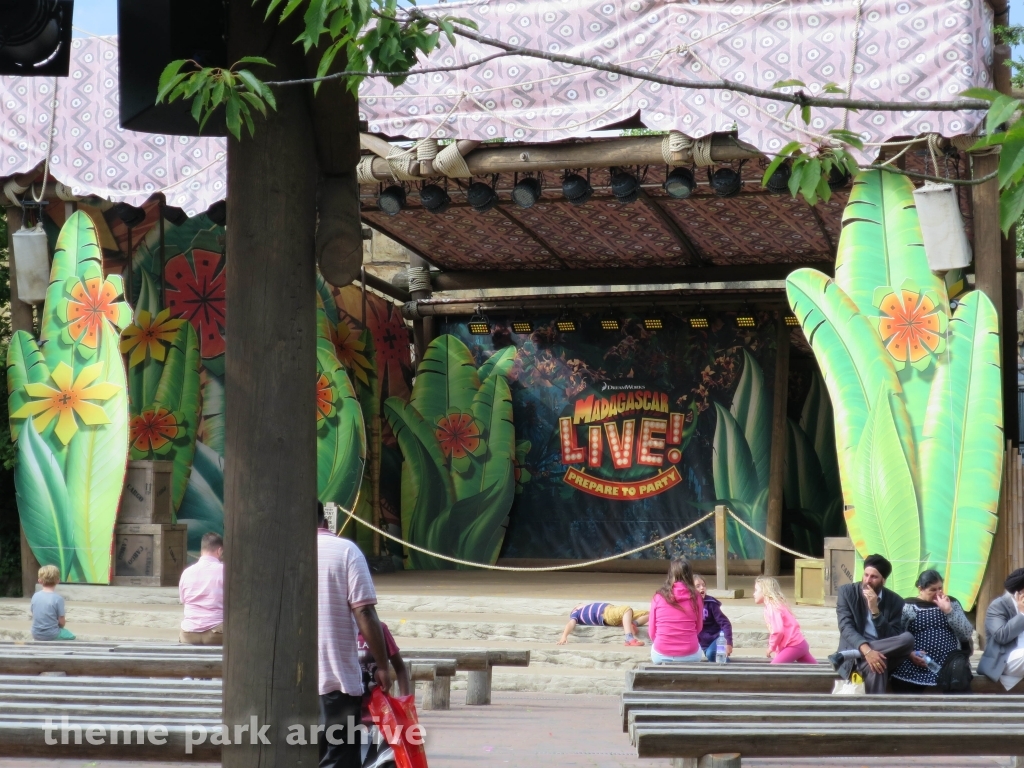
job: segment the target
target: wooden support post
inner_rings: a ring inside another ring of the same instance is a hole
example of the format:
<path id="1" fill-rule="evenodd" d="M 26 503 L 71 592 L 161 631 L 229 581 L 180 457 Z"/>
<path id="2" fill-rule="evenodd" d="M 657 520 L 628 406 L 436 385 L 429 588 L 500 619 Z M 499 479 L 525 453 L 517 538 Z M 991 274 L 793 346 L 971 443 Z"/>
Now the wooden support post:
<path id="1" fill-rule="evenodd" d="M 733 753 L 731 754 L 716 754 L 706 755 L 700 758 L 676 758 L 672 759 L 671 764 L 674 768 L 741 768 L 741 755 Z"/>
<path id="2" fill-rule="evenodd" d="M 12 332 L 23 330 L 33 334 L 33 307 L 19 300 L 17 291 L 16 266 L 14 255 L 13 238 L 14 232 L 21 228 L 23 223 L 23 209 L 15 206 L 6 207 L 6 220 L 8 231 L 8 244 L 10 295 L 10 319 Z M 20 532 L 20 543 L 22 595 L 29 598 L 33 595 L 40 565 L 30 548 L 22 528 Z"/>
<path id="3" fill-rule="evenodd" d="M 315 380 L 316 369 L 315 256 L 317 157 L 308 101 L 313 97 L 302 88 L 286 88 L 277 93 L 278 108 L 256 122 L 255 137 L 228 138 L 226 422 L 225 447 L 225 618 L 223 718 L 229 729 L 239 724 L 269 725 L 266 743 L 246 738 L 222 750 L 224 768 L 315 766 L 319 757 L 317 745 L 287 745 L 288 725 L 318 722 L 317 603 Z M 247 0 L 229 0 L 229 60 L 260 54 L 277 66 L 257 73 L 293 78 L 305 75 L 302 47 L 292 44 L 299 31 L 294 24 L 264 24 L 264 12 Z"/>
<path id="4" fill-rule="evenodd" d="M 433 681 L 424 683 L 424 694 L 421 707 L 424 710 L 450 710 L 451 677 L 448 676 L 436 675 Z"/>
<path id="5" fill-rule="evenodd" d="M 766 529 L 766 538 L 777 542 L 781 540 L 782 528 L 783 496 L 787 431 L 787 411 L 790 345 L 790 330 L 780 312 L 778 319 L 776 365 L 774 384 L 770 466 L 769 473 L 769 494 Z M 778 576 L 781 571 L 781 551 L 773 546 L 765 544 L 765 575 Z"/>
<path id="6" fill-rule="evenodd" d="M 708 594 L 719 599 L 737 599 L 743 597 L 743 590 L 728 589 L 728 551 L 727 512 L 725 505 L 715 506 L 716 576 L 716 589 L 708 590 Z"/>
<path id="7" fill-rule="evenodd" d="M 415 279 L 421 270 L 429 270 L 429 264 L 420 256 L 410 253 L 409 260 L 410 292 L 411 300 L 416 301 L 430 298 L 432 291 L 428 282 L 425 287 Z M 413 321 L 414 344 L 416 353 L 416 366 L 422 361 L 426 347 L 434 337 L 435 323 L 432 318 L 418 318 Z"/>
<path id="8" fill-rule="evenodd" d="M 466 703 L 468 705 L 489 705 L 491 702 L 492 674 L 493 669 L 489 664 L 486 670 L 472 670 L 468 672 L 468 677 Z"/>

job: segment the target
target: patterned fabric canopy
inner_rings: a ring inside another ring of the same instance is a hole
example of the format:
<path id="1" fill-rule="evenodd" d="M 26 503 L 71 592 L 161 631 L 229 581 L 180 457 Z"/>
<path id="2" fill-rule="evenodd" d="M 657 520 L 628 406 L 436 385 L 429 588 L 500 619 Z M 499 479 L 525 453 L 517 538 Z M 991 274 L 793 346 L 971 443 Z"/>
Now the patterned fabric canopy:
<path id="1" fill-rule="evenodd" d="M 0 101 L 3 117 L 0 123 L 0 178 L 30 171 L 46 160 L 50 142 L 53 90 L 56 81 L 57 99 L 54 139 L 49 163 L 52 176 L 69 187 L 76 196 L 94 194 L 107 199 L 140 205 L 157 192 L 163 191 L 169 205 L 182 208 L 190 215 L 202 212 L 226 195 L 226 146 L 223 138 L 199 138 L 146 134 L 123 130 L 118 123 L 118 67 L 116 38 L 73 39 L 70 72 L 68 78 L 34 78 L 0 77 Z"/>

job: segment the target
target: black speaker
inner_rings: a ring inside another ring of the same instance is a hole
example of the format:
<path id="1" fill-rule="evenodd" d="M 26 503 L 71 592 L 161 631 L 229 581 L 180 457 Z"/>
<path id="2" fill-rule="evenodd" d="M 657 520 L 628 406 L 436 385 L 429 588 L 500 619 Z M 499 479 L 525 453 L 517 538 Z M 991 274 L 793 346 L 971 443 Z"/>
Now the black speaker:
<path id="1" fill-rule="evenodd" d="M 11 76 L 68 76 L 72 33 L 73 0 L 0 0 L 0 75 Z"/>
<path id="2" fill-rule="evenodd" d="M 139 132 L 199 136 L 199 124 L 191 116 L 191 98 L 170 103 L 156 104 L 160 74 L 171 61 L 189 58 L 206 67 L 227 67 L 226 33 L 227 9 L 223 0 L 118 0 L 120 123 L 123 128 Z M 225 136 L 224 110 L 220 108 L 206 124 L 201 136 Z"/>

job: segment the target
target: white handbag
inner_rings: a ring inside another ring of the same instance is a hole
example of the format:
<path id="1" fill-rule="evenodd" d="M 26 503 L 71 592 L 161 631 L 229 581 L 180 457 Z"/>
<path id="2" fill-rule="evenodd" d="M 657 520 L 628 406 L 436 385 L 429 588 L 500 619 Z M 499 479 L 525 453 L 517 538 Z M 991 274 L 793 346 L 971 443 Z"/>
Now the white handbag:
<path id="1" fill-rule="evenodd" d="M 833 695 L 865 695 L 866 693 L 864 681 L 858 682 L 843 680 L 835 680 L 833 691 Z"/>

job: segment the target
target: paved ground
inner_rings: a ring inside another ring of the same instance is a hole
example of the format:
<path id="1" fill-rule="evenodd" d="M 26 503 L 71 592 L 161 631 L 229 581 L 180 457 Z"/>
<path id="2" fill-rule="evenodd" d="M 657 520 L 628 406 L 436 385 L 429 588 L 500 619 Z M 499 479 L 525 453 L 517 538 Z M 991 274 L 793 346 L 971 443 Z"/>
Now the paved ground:
<path id="1" fill-rule="evenodd" d="M 465 707 L 463 694 L 455 692 L 452 697 L 452 710 L 445 712 L 423 712 L 421 719 L 427 729 L 427 752 L 431 768 L 474 768 L 492 766 L 518 768 L 666 768 L 668 760 L 639 760 L 621 728 L 617 696 L 568 696 L 555 694 L 495 693 L 491 706 Z M 743 760 L 744 768 L 781 768 L 785 766 L 853 768 L 906 768 L 910 766 L 945 768 L 1009 768 L 1012 764 L 1008 758 L 901 758 L 888 759 L 800 760 Z M 0 759 L 2 768 L 124 768 L 137 764 L 126 761 L 97 761 Z M 147 763 L 144 768 L 198 768 L 210 764 Z"/>

